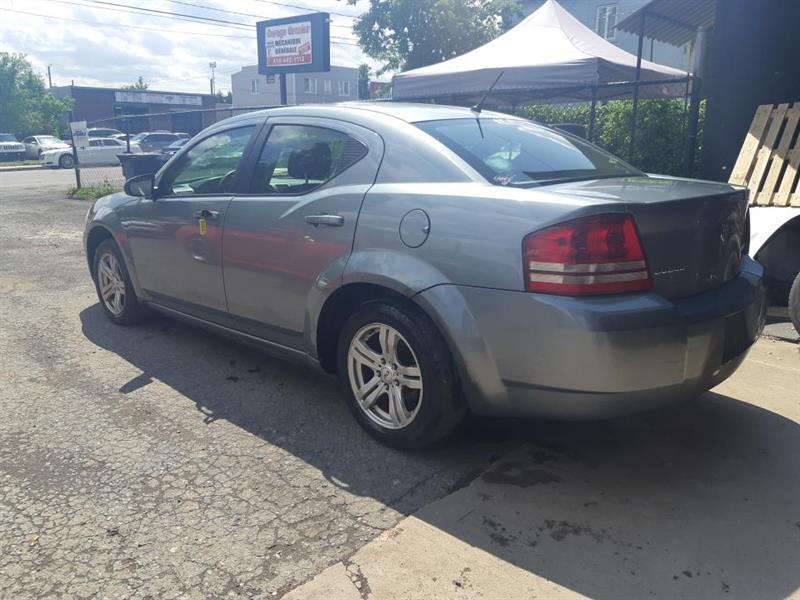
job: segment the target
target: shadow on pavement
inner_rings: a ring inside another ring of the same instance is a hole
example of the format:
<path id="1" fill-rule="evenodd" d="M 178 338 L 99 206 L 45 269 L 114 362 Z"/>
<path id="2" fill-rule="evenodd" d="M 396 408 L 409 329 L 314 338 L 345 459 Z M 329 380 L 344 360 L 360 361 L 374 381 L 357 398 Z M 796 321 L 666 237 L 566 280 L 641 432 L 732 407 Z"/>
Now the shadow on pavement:
<path id="1" fill-rule="evenodd" d="M 138 328 L 119 328 L 108 322 L 98 304 L 80 313 L 84 336 L 98 346 L 116 354 L 143 372 L 120 387 L 127 394 L 157 379 L 194 402 L 204 422 L 224 419 L 295 455 L 320 470 L 329 481 L 360 496 L 370 496 L 404 513 L 417 509 L 413 496 L 422 472 L 428 481 L 479 449 L 490 461 L 514 443 L 527 442 L 525 447 L 492 467 L 473 484 L 479 486 L 477 505 L 442 512 L 428 506 L 416 515 L 451 535 L 534 574 L 593 598 L 642 598 L 651 596 L 784 598 L 800 587 L 800 424 L 758 407 L 710 392 L 699 399 L 650 414 L 602 422 L 562 423 L 528 420 L 487 420 L 472 425 L 462 440 L 435 452 L 411 455 L 394 452 L 375 443 L 360 430 L 348 412 L 335 381 L 313 371 L 282 362 L 203 331 L 166 319 Z M 461 487 L 463 480 L 446 482 L 448 489 Z"/>

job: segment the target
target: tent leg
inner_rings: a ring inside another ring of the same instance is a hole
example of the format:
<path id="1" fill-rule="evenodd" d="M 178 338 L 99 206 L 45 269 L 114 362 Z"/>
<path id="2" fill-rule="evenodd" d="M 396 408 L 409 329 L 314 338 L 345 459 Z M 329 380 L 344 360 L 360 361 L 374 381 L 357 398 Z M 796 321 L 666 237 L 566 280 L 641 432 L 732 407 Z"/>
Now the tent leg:
<path id="1" fill-rule="evenodd" d="M 596 118 L 597 92 L 597 88 L 596 86 L 592 88 L 592 98 L 589 121 L 588 141 L 593 142 L 594 138 L 594 134 Z"/>
<path id="2" fill-rule="evenodd" d="M 638 44 L 635 81 L 631 119 L 628 158 L 629 162 L 633 163 L 635 144 L 635 137 L 637 122 L 639 96 L 640 88 L 639 84 L 641 76 L 641 66 L 643 50 L 644 31 L 646 12 L 646 8 L 641 11 L 639 22 Z"/>

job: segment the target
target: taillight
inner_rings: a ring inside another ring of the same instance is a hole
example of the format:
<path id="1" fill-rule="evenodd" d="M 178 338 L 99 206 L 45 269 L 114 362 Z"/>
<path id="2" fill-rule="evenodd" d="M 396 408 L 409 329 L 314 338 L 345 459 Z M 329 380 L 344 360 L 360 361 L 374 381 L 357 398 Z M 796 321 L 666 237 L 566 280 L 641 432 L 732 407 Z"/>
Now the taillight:
<path id="1" fill-rule="evenodd" d="M 651 285 L 645 258 L 633 218 L 626 214 L 603 214 L 578 219 L 529 234 L 523 241 L 523 256 L 527 290 L 531 292 L 566 295 L 597 295 L 649 290 Z"/>

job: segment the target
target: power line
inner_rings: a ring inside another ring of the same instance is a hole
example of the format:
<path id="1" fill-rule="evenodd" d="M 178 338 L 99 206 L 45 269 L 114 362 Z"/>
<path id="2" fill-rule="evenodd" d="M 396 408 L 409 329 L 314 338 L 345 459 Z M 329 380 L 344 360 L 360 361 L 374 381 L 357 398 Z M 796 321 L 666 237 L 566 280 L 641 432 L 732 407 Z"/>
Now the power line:
<path id="1" fill-rule="evenodd" d="M 281 2 L 274 0 L 254 0 L 254 1 L 285 7 L 293 8 L 305 11 L 310 11 L 314 12 L 314 9 L 304 6 Z M 333 11 L 325 11 L 338 16 L 350 18 L 354 18 L 359 15 L 350 15 Z"/>
<path id="2" fill-rule="evenodd" d="M 202 5 L 182 0 L 167 0 L 170 2 L 176 4 L 183 5 L 200 9 L 205 10 L 235 15 L 253 17 L 262 20 L 268 18 L 263 15 L 235 11 Z M 352 29 L 352 25 L 344 25 L 331 22 L 330 27 L 337 27 L 341 28 Z"/>
<path id="3" fill-rule="evenodd" d="M 14 9 L 0 7 L 0 10 L 10 12 L 31 16 L 75 22 L 86 24 L 99 27 L 118 29 L 134 29 L 175 34 L 188 34 L 196 36 L 205 36 L 226 38 L 233 39 L 245 39 L 252 40 L 252 36 L 238 35 L 230 35 L 169 29 L 122 24 L 105 23 L 74 18 L 49 15 L 45 15 Z"/>
<path id="4" fill-rule="evenodd" d="M 253 36 L 239 35 L 231 35 L 170 29 L 141 26 L 134 25 L 105 23 L 74 18 L 40 14 L 8 8 L 0 7 L 0 11 L 4 11 L 36 17 L 81 23 L 103 28 L 124 29 L 132 29 L 174 34 L 182 34 L 205 37 L 213 37 L 233 39 L 243 39 L 252 40 Z M 355 43 L 337 40 L 341 39 L 332 37 L 331 44 L 340 45 L 347 45 L 358 46 Z M 85 5 L 77 4 L 63 0 L 47 0 L 68 4 L 90 8 Z"/>

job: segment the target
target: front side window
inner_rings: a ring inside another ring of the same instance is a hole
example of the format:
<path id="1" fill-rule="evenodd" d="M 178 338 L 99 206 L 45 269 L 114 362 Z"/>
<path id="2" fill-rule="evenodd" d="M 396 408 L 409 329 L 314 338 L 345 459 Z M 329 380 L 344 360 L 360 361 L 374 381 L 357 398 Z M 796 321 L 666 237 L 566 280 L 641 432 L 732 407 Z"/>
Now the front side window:
<path id="1" fill-rule="evenodd" d="M 103 140 L 101 139 L 92 139 L 89 144 L 90 146 L 95 147 L 102 146 L 103 144 Z"/>
<path id="2" fill-rule="evenodd" d="M 612 41 L 616 38 L 617 4 L 611 4 L 597 7 L 596 20 L 596 32 L 604 38 Z"/>
<path id="3" fill-rule="evenodd" d="M 344 133 L 321 127 L 294 125 L 276 125 L 271 131 L 257 163 L 252 193 L 273 195 L 278 194 L 295 195 L 310 192 L 343 171 L 366 155 L 367 149 L 363 144 Z"/>
<path id="4" fill-rule="evenodd" d="M 609 153 L 579 138 L 567 135 L 527 121 L 515 119 L 479 119 L 475 118 L 430 121 L 415 123 L 418 127 L 445 145 L 492 183 L 505 186 L 530 187 L 572 180 L 593 179 L 638 175 L 642 173 Z"/>
<path id="5" fill-rule="evenodd" d="M 237 170 L 246 146 L 254 130 L 254 126 L 245 126 L 214 134 L 198 143 L 181 156 L 177 163 L 163 176 L 159 186 L 159 196 L 178 196 L 229 193 L 235 189 Z"/>
<path id="6" fill-rule="evenodd" d="M 339 93 L 340 96 L 350 96 L 350 81 L 338 81 Z"/>

